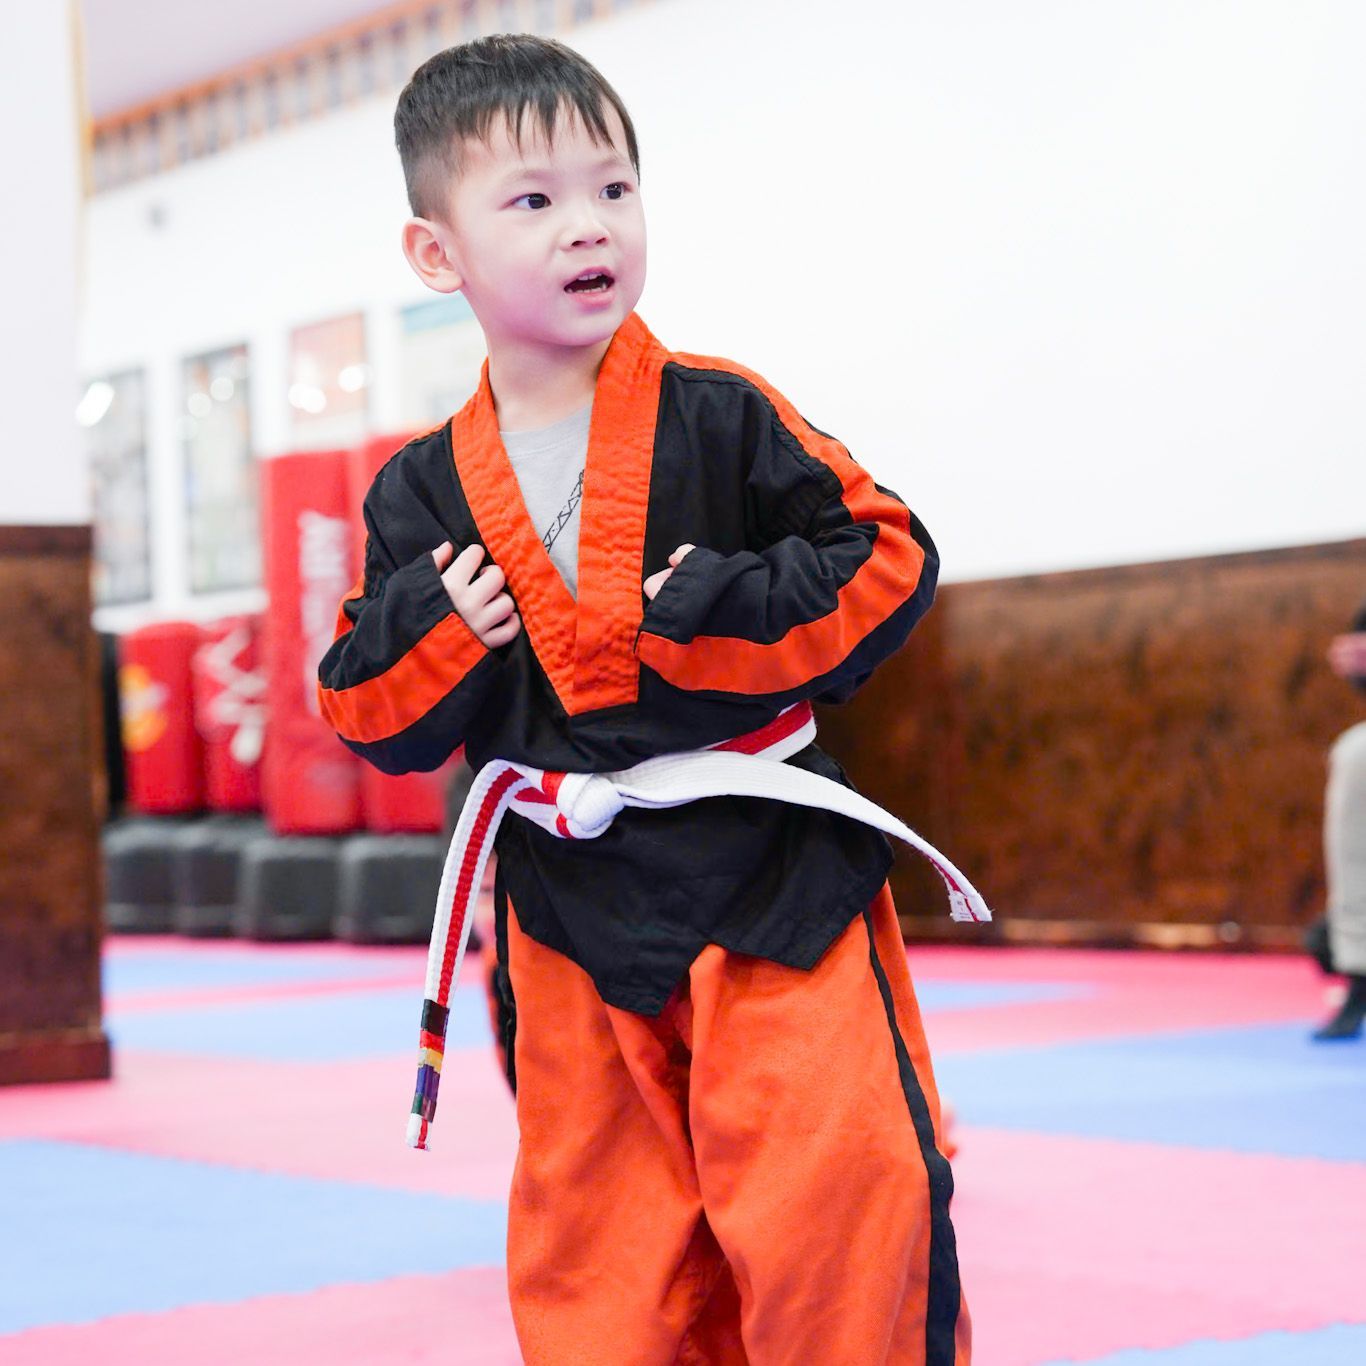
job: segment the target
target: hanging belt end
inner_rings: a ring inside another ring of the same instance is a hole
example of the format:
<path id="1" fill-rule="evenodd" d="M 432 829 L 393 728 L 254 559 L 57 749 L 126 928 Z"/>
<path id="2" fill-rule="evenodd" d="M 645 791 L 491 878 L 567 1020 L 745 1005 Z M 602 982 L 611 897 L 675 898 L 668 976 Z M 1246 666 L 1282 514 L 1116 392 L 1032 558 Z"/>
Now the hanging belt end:
<path id="1" fill-rule="evenodd" d="M 407 1145 L 416 1149 L 427 1150 L 430 1127 L 435 1115 L 440 1077 L 444 1057 L 445 1035 L 449 1012 L 447 1008 L 427 998 L 423 1005 L 416 1086 L 407 1126 Z"/>
<path id="2" fill-rule="evenodd" d="M 950 918 L 955 922 L 986 923 L 992 920 L 991 912 L 982 898 L 975 893 L 970 897 L 956 889 L 951 889 L 949 894 L 950 906 Z"/>
<path id="3" fill-rule="evenodd" d="M 407 1127 L 407 1143 L 411 1148 L 427 1150 L 430 1127 L 435 1115 L 440 1069 L 424 1062 L 419 1068 L 416 1087 Z"/>

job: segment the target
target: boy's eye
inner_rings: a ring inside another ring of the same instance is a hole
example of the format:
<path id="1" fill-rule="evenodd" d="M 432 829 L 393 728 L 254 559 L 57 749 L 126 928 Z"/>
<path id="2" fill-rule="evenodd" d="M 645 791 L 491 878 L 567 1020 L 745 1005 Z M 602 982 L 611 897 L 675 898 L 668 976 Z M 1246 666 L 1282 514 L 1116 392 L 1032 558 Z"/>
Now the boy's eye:
<path id="1" fill-rule="evenodd" d="M 602 195 L 608 199 L 615 200 L 622 198 L 626 192 L 627 188 L 625 184 L 621 182 L 613 182 L 604 187 Z"/>
<path id="2" fill-rule="evenodd" d="M 514 201 L 514 205 L 524 205 L 530 209 L 541 209 L 547 207 L 550 202 L 547 195 L 537 192 L 533 192 L 521 196 Z"/>

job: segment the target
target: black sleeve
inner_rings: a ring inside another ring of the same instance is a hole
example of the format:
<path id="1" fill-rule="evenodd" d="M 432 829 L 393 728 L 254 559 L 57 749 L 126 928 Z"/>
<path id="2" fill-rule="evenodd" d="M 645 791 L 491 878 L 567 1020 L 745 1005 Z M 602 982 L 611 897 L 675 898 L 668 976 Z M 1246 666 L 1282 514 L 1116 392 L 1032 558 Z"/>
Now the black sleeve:
<path id="1" fill-rule="evenodd" d="M 334 640 L 319 665 L 317 694 L 321 712 L 347 746 L 381 770 L 392 774 L 437 768 L 462 744 L 471 721 L 490 698 L 504 664 L 477 639 L 453 607 L 430 552 L 449 537 L 391 460 L 376 479 L 365 500 L 366 547 L 363 575 L 339 608 Z"/>
<path id="2" fill-rule="evenodd" d="M 849 697 L 881 661 L 897 650 L 933 600 L 938 570 L 937 551 L 925 528 L 897 495 L 875 483 L 839 442 L 809 426 L 775 390 L 758 390 L 766 420 L 744 424 L 749 436 L 745 496 L 757 547 L 729 555 L 700 546 L 687 555 L 646 610 L 636 648 L 642 662 L 675 687 L 705 692 L 767 697 L 784 705 L 804 697 L 835 702 Z"/>

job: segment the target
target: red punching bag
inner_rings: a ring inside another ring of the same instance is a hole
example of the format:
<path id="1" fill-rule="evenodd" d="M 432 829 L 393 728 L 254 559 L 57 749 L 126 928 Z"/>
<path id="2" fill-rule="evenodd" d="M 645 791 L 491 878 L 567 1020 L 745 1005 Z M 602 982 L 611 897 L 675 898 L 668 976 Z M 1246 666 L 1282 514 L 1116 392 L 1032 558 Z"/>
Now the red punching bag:
<path id="1" fill-rule="evenodd" d="M 345 451 L 292 454 L 265 460 L 261 465 L 265 566 L 269 603 L 263 634 L 269 728 L 262 770 L 263 805 L 270 825 L 279 833 L 345 833 L 360 827 L 360 760 L 346 748 L 319 713 L 316 695 L 317 665 L 333 638 L 338 607 L 354 582 L 346 477 Z"/>
<path id="2" fill-rule="evenodd" d="M 362 803 L 366 827 L 376 833 L 441 831 L 444 819 L 444 793 L 451 765 L 431 773 L 417 773 L 394 776 L 385 774 L 365 763 L 361 775 Z M 363 499 L 377 473 L 414 433 L 370 438 L 348 454 L 348 485 L 357 575 L 363 560 L 365 530 L 362 512 Z"/>
<path id="3" fill-rule="evenodd" d="M 147 813 L 166 814 L 194 811 L 202 808 L 204 795 L 202 745 L 194 723 L 192 659 L 201 637 L 200 627 L 186 621 L 151 624 L 125 634 L 119 642 L 119 683 L 121 727 L 126 759 L 127 795 L 130 806 Z"/>
<path id="4" fill-rule="evenodd" d="M 238 615 L 207 624 L 194 657 L 195 723 L 203 741 L 206 797 L 209 808 L 228 812 L 255 811 L 261 804 L 260 762 L 263 745 L 266 713 L 264 672 L 259 665 L 260 618 Z"/>

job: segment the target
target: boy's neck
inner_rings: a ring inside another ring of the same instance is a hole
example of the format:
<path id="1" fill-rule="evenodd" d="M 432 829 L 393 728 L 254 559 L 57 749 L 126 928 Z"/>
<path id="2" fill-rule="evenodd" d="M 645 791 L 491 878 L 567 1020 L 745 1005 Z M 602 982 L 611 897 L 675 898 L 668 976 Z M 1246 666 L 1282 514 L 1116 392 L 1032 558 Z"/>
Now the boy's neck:
<path id="1" fill-rule="evenodd" d="M 547 348 L 504 342 L 489 344 L 489 378 L 500 429 L 511 432 L 536 430 L 553 424 L 591 404 L 594 395 L 597 377 L 611 337 L 585 348 Z"/>

